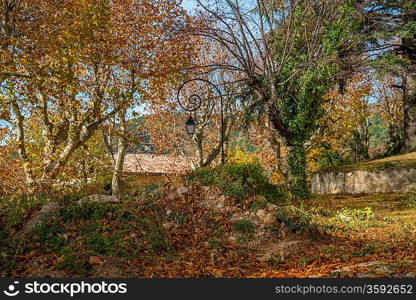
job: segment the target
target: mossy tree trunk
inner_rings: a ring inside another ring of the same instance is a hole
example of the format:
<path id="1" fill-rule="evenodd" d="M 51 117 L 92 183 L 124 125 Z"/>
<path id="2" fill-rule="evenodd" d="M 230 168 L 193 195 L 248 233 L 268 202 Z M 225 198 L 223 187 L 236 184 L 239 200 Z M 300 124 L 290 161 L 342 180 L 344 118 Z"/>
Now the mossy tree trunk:
<path id="1" fill-rule="evenodd" d="M 403 84 L 404 90 L 404 148 L 405 152 L 409 152 L 416 151 L 416 75 L 408 73 L 408 74 L 404 76 L 404 80 Z"/>
<path id="2" fill-rule="evenodd" d="M 288 169 L 288 183 L 290 194 L 292 201 L 302 200 L 307 198 L 309 195 L 309 188 L 307 182 L 307 175 L 306 168 L 307 164 L 306 159 L 306 153 L 303 141 L 298 141 L 288 146 L 288 155 L 287 159 Z"/>

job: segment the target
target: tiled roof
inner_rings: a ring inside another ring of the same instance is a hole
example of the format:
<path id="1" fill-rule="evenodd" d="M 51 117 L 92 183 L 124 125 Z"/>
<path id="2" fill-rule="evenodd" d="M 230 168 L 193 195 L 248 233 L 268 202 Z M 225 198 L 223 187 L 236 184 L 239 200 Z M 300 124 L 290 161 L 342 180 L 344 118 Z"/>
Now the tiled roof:
<path id="1" fill-rule="evenodd" d="M 157 174 L 183 174 L 192 169 L 192 163 L 190 158 L 179 156 L 164 155 L 144 154 L 127 154 L 125 158 L 124 166 L 123 170 L 127 173 Z"/>

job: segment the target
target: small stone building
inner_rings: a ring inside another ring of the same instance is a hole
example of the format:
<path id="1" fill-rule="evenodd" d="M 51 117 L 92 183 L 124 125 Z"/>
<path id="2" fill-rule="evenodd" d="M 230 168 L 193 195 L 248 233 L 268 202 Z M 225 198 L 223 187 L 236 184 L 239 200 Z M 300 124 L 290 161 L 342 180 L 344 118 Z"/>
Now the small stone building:
<path id="1" fill-rule="evenodd" d="M 124 174 L 128 175 L 130 184 L 134 186 L 142 187 L 153 184 L 158 184 L 174 180 L 177 177 L 187 173 L 188 172 L 193 169 L 193 164 L 191 159 L 187 157 L 181 156 L 147 154 L 127 154 L 125 158 L 123 170 Z"/>

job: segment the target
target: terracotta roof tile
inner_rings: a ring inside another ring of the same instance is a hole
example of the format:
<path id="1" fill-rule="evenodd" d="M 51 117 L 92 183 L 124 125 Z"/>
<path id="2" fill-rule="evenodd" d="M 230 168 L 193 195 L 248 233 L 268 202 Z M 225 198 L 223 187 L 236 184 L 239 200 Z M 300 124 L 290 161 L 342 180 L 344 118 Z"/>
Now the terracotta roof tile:
<path id="1" fill-rule="evenodd" d="M 127 154 L 125 158 L 124 166 L 123 168 L 124 172 L 129 173 L 157 174 L 183 174 L 192 169 L 192 164 L 191 159 L 186 157 L 180 156 L 163 155 L 145 154 Z"/>

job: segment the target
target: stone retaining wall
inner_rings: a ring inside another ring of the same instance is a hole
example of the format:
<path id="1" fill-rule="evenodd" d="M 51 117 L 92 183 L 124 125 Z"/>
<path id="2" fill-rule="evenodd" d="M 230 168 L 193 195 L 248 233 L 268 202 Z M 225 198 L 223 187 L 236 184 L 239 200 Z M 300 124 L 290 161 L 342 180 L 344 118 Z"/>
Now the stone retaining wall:
<path id="1" fill-rule="evenodd" d="M 416 169 L 387 169 L 389 170 L 371 171 L 355 171 L 342 173 L 328 172 L 329 173 L 314 174 L 312 178 L 312 194 L 350 194 L 373 193 L 403 192 L 407 192 L 416 186 Z"/>

